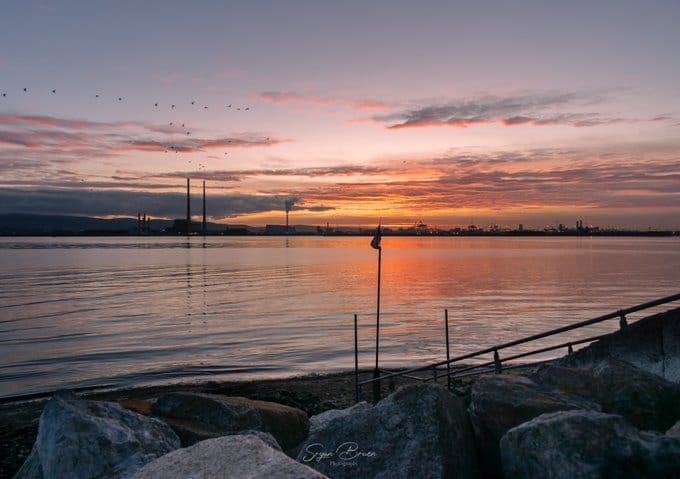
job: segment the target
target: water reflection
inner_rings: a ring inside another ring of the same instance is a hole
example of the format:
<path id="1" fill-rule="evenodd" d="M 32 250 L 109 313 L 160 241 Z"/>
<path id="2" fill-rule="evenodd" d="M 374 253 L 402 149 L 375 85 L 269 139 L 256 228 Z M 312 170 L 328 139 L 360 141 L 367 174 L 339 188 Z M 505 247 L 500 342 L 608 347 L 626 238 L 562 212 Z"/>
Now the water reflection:
<path id="1" fill-rule="evenodd" d="M 0 239 L 0 343 L 0 395 L 94 382 L 129 381 L 167 375 L 189 379 L 210 370 L 254 376 L 352 368 L 353 314 L 359 315 L 360 362 L 370 366 L 375 340 L 376 256 L 365 238 L 309 237 L 178 238 L 123 238 L 52 238 Z M 383 238 L 381 309 L 381 366 L 440 359 L 444 353 L 443 310 L 448 307 L 453 355 L 588 318 L 676 292 L 680 279 L 680 250 L 675 239 L 648 239 L 400 238 Z"/>

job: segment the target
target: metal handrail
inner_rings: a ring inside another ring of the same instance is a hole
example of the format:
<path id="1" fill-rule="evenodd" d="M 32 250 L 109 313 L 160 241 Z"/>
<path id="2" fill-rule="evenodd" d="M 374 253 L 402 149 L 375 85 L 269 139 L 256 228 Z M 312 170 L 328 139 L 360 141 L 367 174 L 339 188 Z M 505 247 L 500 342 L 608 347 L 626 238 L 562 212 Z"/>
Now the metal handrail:
<path id="1" fill-rule="evenodd" d="M 408 377 L 425 381 L 435 380 L 441 377 L 456 376 L 460 373 L 484 367 L 495 366 L 496 372 L 500 372 L 502 362 L 545 352 L 601 339 L 607 334 L 566 342 L 558 345 L 546 347 L 515 355 L 501 360 L 498 354 L 500 350 L 552 336 L 615 318 L 620 318 L 620 329 L 627 326 L 626 315 L 675 301 L 680 300 L 680 293 L 668 296 L 620 310 L 590 319 L 511 341 L 503 343 L 441 361 L 405 370 L 399 371 L 357 382 L 357 389 L 364 385 L 396 377 Z M 455 362 L 490 353 L 494 353 L 494 360 L 481 364 L 468 367 L 454 371 L 449 370 L 440 376 L 437 373 L 437 367 L 448 366 Z M 426 378 L 418 378 L 410 375 L 423 371 L 433 371 L 432 377 Z M 517 367 L 523 367 L 527 365 L 507 366 L 506 369 Z M 538 364 L 545 361 L 538 361 L 530 364 Z"/>

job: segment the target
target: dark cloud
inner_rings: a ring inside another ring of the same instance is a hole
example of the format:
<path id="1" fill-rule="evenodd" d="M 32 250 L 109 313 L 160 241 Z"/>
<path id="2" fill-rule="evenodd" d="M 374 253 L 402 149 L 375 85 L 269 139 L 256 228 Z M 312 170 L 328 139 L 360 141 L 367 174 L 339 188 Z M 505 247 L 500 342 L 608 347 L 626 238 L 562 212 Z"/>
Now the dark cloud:
<path id="1" fill-rule="evenodd" d="M 576 127 L 589 127 L 614 123 L 639 121 L 635 119 L 610 117 L 597 112 L 583 111 L 603 101 L 603 97 L 596 93 L 554 93 L 552 94 L 535 94 L 504 97 L 486 96 L 471 100 L 449 101 L 412 108 L 372 117 L 374 121 L 384 123 L 387 129 L 395 129 L 437 126 L 444 126 L 464 128 L 482 124 L 501 124 L 507 126 L 528 125 L 566 125 Z M 582 111 L 569 111 L 576 108 Z"/>
<path id="2" fill-rule="evenodd" d="M 185 193 L 117 190 L 91 190 L 87 188 L 75 189 L 11 188 L 0 188 L 0 214 L 9 213 L 59 214 L 68 215 L 107 216 L 134 216 L 139 211 L 144 211 L 155 217 L 180 218 L 185 215 L 186 199 Z M 243 215 L 273 211 L 283 211 L 287 196 L 275 195 L 245 195 L 237 194 L 229 195 L 208 193 L 208 211 L 211 218 L 220 219 L 229 218 Z M 299 198 L 295 210 L 326 211 L 334 208 L 316 205 L 307 208 Z M 201 196 L 197 194 L 196 200 Z"/>
<path id="3" fill-rule="evenodd" d="M 332 211 L 336 209 L 336 208 L 328 206 L 320 205 L 319 206 L 315 206 L 304 208 L 302 209 L 312 212 L 319 212 Z"/>

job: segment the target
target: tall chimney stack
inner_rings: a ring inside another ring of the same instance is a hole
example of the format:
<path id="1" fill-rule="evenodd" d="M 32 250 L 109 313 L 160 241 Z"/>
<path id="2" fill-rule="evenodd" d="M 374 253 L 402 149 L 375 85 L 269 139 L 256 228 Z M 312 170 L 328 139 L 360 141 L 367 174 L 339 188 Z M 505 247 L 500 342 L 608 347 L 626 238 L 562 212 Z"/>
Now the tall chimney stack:
<path id="1" fill-rule="evenodd" d="M 203 210 L 202 229 L 202 233 L 204 237 L 206 234 L 206 195 L 205 184 L 205 180 L 203 180 Z"/>
<path id="2" fill-rule="evenodd" d="M 186 231 L 187 235 L 191 235 L 191 222 L 190 201 L 190 180 L 191 179 L 187 178 L 187 199 L 186 220 Z"/>

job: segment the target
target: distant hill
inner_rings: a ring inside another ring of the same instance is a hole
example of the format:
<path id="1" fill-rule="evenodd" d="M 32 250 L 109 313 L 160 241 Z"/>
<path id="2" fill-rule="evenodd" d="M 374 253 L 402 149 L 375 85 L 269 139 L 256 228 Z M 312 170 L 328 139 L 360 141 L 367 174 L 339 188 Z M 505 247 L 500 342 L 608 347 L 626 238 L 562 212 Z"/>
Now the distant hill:
<path id="1" fill-rule="evenodd" d="M 137 218 L 125 218 L 105 219 L 89 217 L 53 215 L 21 214 L 1 214 L 0 219 L 0 235 L 57 235 L 80 234 L 124 234 L 137 233 Z M 168 220 L 151 220 L 151 231 L 161 231 L 173 223 Z"/>

